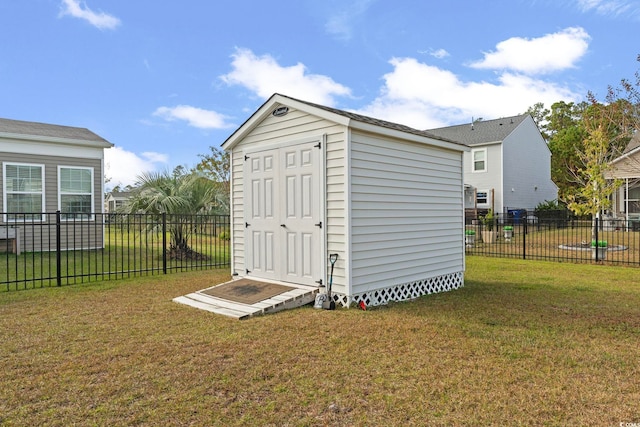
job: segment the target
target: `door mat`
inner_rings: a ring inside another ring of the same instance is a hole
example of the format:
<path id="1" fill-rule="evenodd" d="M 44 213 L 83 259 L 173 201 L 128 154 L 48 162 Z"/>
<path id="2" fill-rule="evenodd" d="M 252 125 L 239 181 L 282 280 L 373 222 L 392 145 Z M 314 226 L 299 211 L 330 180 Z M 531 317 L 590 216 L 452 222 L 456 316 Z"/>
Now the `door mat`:
<path id="1" fill-rule="evenodd" d="M 267 299 L 293 289 L 287 286 L 276 284 L 262 282 L 246 279 L 242 279 L 216 286 L 199 292 L 201 293 L 218 298 L 232 301 L 250 305 Z"/>

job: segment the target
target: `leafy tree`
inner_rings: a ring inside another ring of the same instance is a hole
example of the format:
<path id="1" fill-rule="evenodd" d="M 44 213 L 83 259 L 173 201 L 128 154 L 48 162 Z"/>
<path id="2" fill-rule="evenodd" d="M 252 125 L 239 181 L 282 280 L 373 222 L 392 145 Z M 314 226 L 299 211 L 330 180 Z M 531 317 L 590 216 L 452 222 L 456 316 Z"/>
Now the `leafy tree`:
<path id="1" fill-rule="evenodd" d="M 586 103 L 576 104 L 572 102 L 559 101 L 551 105 L 550 109 L 545 108 L 544 104 L 539 102 L 528 108 L 526 113 L 530 114 L 544 137 L 552 154 L 551 161 L 551 178 L 558 187 L 560 200 L 566 200 L 566 195 L 574 193 L 578 185 L 573 178 L 573 172 L 577 169 L 580 162 L 576 155 L 576 150 L 585 136 L 581 121 L 583 111 L 586 107 Z"/>
<path id="2" fill-rule="evenodd" d="M 595 238 L 595 220 L 603 210 L 608 209 L 611 203 L 610 197 L 621 184 L 620 180 L 608 179 L 612 160 L 620 156 L 634 133 L 640 130 L 640 76 L 637 72 L 635 84 L 623 79 L 620 88 L 609 87 L 604 103 L 600 103 L 594 94 L 589 93 L 588 97 L 589 105 L 582 114 L 582 123 L 586 135 L 576 153 L 582 163 L 574 174 L 575 179 L 580 185 L 578 191 L 569 197 L 569 208 L 578 214 L 591 214 L 594 221 L 592 237 Z"/>
<path id="3" fill-rule="evenodd" d="M 559 188 L 559 200 L 567 200 L 568 195 L 573 194 L 579 187 L 579 183 L 575 179 L 576 172 L 580 166 L 581 160 L 577 154 L 580 146 L 586 135 L 582 121 L 582 114 L 586 107 L 585 103 L 576 104 L 572 102 L 561 101 L 552 104 L 544 129 L 548 135 L 548 146 L 552 153 L 551 164 L 552 179 Z"/>
<path id="4" fill-rule="evenodd" d="M 545 125 L 549 118 L 550 111 L 544 107 L 544 103 L 538 102 L 532 106 L 527 109 L 526 113 L 532 116 L 533 119 L 540 131 L 544 139 L 548 140 L 550 136 L 546 133 L 546 129 Z"/>
<path id="5" fill-rule="evenodd" d="M 590 214 L 594 222 L 594 226 L 591 239 L 595 239 L 595 222 L 601 212 L 611 207 L 611 196 L 621 184 L 619 180 L 607 180 L 607 172 L 611 167 L 610 162 L 617 151 L 613 144 L 607 128 L 600 117 L 591 119 L 585 121 L 587 136 L 582 142 L 581 150 L 576 153 L 582 164 L 574 173 L 575 179 L 581 185 L 574 194 L 568 195 L 568 207 L 578 215 Z M 598 106 L 602 110 L 606 110 L 605 106 Z"/>
<path id="6" fill-rule="evenodd" d="M 137 187 L 125 208 L 127 213 L 131 214 L 142 213 L 160 216 L 164 214 L 170 215 L 167 226 L 170 236 L 170 252 L 172 257 L 177 258 L 200 256 L 192 251 L 188 243 L 193 230 L 193 215 L 211 213 L 215 206 L 216 189 L 212 182 L 200 173 L 194 172 L 187 173 L 182 169 L 176 169 L 171 173 L 167 171 L 161 172 L 146 172 L 138 177 Z"/>
<path id="7" fill-rule="evenodd" d="M 201 159 L 200 163 L 196 166 L 196 170 L 204 174 L 213 182 L 217 189 L 216 200 L 222 211 L 228 214 L 230 205 L 229 201 L 230 193 L 230 157 L 229 153 L 212 146 L 210 148 L 211 154 L 198 154 Z"/>

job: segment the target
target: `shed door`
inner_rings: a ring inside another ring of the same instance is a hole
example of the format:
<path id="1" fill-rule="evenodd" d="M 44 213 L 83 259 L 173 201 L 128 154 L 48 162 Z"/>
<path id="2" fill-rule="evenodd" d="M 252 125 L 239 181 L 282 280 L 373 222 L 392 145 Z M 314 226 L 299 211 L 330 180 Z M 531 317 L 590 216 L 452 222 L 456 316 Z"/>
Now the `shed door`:
<path id="1" fill-rule="evenodd" d="M 322 236 L 320 194 L 320 150 L 315 142 L 293 145 L 281 148 L 250 153 L 247 160 L 250 166 L 244 175 L 246 238 L 245 255 L 248 275 L 308 285 L 316 285 L 321 278 L 321 240 Z"/>

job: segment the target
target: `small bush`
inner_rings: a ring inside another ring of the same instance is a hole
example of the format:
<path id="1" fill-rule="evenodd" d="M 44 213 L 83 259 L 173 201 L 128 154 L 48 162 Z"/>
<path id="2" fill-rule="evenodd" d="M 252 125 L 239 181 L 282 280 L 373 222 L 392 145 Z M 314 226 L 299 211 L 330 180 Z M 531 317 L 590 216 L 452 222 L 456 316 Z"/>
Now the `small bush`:
<path id="1" fill-rule="evenodd" d="M 230 233 L 227 231 L 222 231 L 224 232 L 220 232 L 218 236 L 220 240 L 230 241 Z"/>

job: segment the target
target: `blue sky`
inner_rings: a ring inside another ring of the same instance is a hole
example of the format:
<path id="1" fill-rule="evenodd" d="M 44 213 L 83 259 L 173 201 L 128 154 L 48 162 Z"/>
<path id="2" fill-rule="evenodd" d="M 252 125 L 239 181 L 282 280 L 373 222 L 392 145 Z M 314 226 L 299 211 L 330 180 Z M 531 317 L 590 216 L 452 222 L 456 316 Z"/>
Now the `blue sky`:
<path id="1" fill-rule="evenodd" d="M 640 54 L 640 0 L 520 0 L 423 2 L 414 0 L 324 0 L 236 1 L 187 0 L 177 1 L 125 0 L 0 0 L 0 117 L 88 128 L 116 145 L 106 153 L 108 185 L 131 184 L 142 171 L 173 169 L 176 165 L 194 166 L 211 146 L 218 146 L 274 92 L 424 129 L 468 122 L 474 118 L 492 119 L 521 113 L 536 102 L 579 101 L 590 91 L 603 95 L 608 85 L 630 76 L 639 68 L 635 58 Z"/>

